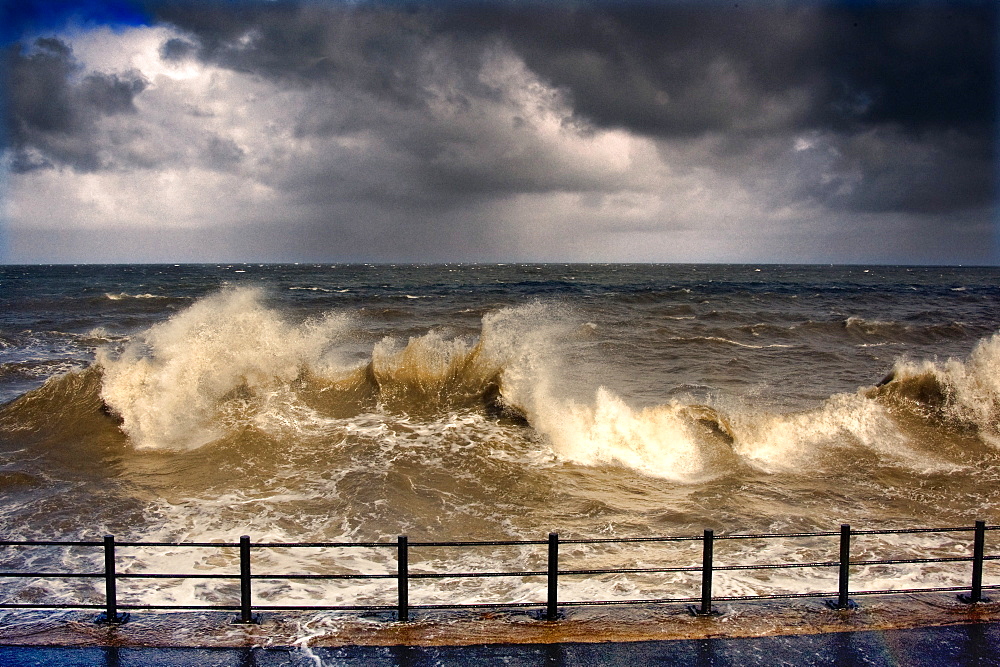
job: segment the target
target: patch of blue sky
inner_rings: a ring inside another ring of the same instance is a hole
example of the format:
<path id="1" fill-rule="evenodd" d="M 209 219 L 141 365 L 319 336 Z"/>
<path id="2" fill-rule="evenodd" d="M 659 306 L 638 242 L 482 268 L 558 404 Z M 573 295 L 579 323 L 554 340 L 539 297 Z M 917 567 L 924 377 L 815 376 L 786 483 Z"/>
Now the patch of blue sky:
<path id="1" fill-rule="evenodd" d="M 147 3 L 136 0 L 0 0 L 0 44 L 5 45 L 44 34 L 60 31 L 69 26 L 99 26 L 120 27 L 148 25 L 152 22 Z"/>

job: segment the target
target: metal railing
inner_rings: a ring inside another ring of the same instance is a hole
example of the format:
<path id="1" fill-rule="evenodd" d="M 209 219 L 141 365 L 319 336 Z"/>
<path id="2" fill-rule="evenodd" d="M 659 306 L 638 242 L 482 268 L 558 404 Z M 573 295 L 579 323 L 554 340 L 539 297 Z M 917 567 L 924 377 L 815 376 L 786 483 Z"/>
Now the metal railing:
<path id="1" fill-rule="evenodd" d="M 878 530 L 853 530 L 845 523 L 839 531 L 788 533 L 715 535 L 713 530 L 705 530 L 702 536 L 580 539 L 561 539 L 557 533 L 550 533 L 547 540 L 472 541 L 460 542 L 410 542 L 404 534 L 394 542 L 322 542 L 306 543 L 250 542 L 250 536 L 242 536 L 237 543 L 203 542 L 117 542 L 111 534 L 99 541 L 0 541 L 0 548 L 38 547 L 90 548 L 103 550 L 104 569 L 100 572 L 1 571 L 0 578 L 61 579 L 104 579 L 104 603 L 48 603 L 3 601 L 0 609 L 103 609 L 97 620 L 108 624 L 124 623 L 130 615 L 119 610 L 226 610 L 238 612 L 234 622 L 249 624 L 258 622 L 261 611 L 328 611 L 395 612 L 396 621 L 409 622 L 410 610 L 452 609 L 539 608 L 542 620 L 557 620 L 560 607 L 668 603 L 689 603 L 693 615 L 712 616 L 714 602 L 810 598 L 830 598 L 825 603 L 833 609 L 848 610 L 857 606 L 850 596 L 962 591 L 961 600 L 968 603 L 986 602 L 983 591 L 997 589 L 1000 585 L 983 585 L 983 566 L 986 561 L 1000 560 L 1000 556 L 985 554 L 985 532 L 1000 529 L 977 520 L 974 527 L 929 528 Z M 253 573 L 251 565 L 251 549 L 341 549 L 358 547 L 395 550 L 396 573 L 319 574 Z M 342 605 L 321 604 L 307 605 L 254 604 L 252 583 L 261 580 L 372 580 L 395 579 L 396 604 Z M 688 597 L 604 600 L 559 600 L 559 577 L 619 574 L 700 573 L 700 595 Z M 577 569 L 559 569 L 559 551 L 561 545 L 577 545 L 696 542 L 702 542 L 702 564 L 686 566 Z M 545 601 L 436 604 L 409 604 L 410 580 L 473 578 L 486 577 L 545 578 L 547 595 Z M 411 572 L 409 561 L 410 550 L 424 548 L 471 548 L 488 546 L 501 547 L 547 546 L 546 570 L 466 572 Z M 216 549 L 236 547 L 239 551 L 239 573 L 118 573 L 116 549 L 128 547 Z M 128 579 L 230 580 L 240 582 L 239 604 L 119 604 L 117 582 Z M 721 572 L 799 569 L 804 568 L 838 568 L 838 590 L 748 595 L 713 595 L 713 574 Z M 719 565 L 714 562 L 715 541 L 820 538 L 839 537 L 837 560 L 784 563 L 768 563 Z M 972 532 L 971 556 L 851 560 L 851 537 Z M 971 562 L 970 585 L 851 591 L 850 582 L 851 567 L 872 566 Z"/>

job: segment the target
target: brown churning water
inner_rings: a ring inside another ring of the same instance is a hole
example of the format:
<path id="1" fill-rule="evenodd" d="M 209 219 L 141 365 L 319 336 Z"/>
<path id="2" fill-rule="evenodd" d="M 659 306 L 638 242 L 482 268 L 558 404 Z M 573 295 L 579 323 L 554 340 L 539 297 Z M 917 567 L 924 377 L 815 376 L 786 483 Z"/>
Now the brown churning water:
<path id="1" fill-rule="evenodd" d="M 596 265 L 316 266 L 5 267 L 0 355 L 0 510 L 6 539 L 93 539 L 110 532 L 120 540 L 231 541 L 243 533 L 259 541 L 314 541 L 435 540 L 541 539 L 552 529 L 567 537 L 631 537 L 736 532 L 834 531 L 840 523 L 873 528 L 961 525 L 996 519 L 1000 476 L 1000 292 L 997 269 Z M 263 583 L 255 592 L 263 602 L 373 604 L 393 599 L 377 582 Z M 566 582 L 562 596 L 606 599 L 691 594 L 693 579 L 620 574 Z M 256 567 L 274 571 L 392 572 L 391 551 L 278 552 Z M 410 603 L 541 599 L 544 581 L 496 580 L 419 584 Z M 658 563 L 696 564 L 696 545 L 566 549 L 563 559 L 590 567 L 640 567 Z M 489 569 L 539 569 L 541 550 L 499 547 L 459 553 L 428 553 L 412 566 L 435 571 Z M 133 551 L 122 564 L 126 571 L 231 568 L 234 555 L 177 550 L 170 553 Z M 871 589 L 966 582 L 966 565 L 868 571 Z M 228 587 L 164 580 L 123 594 L 169 603 L 229 601 Z M 814 560 L 827 543 L 771 541 L 716 554 L 729 562 Z M 766 571 L 722 576 L 717 595 L 791 591 L 801 584 Z M 101 594 L 89 584 L 48 584 L 6 581 L 4 598 L 13 601 Z M 928 536 L 899 546 L 899 556 L 965 555 L 967 534 Z M 22 551 L 3 555 L 4 567 L 66 567 L 69 555 Z M 814 574 L 833 588 L 834 571 Z"/>

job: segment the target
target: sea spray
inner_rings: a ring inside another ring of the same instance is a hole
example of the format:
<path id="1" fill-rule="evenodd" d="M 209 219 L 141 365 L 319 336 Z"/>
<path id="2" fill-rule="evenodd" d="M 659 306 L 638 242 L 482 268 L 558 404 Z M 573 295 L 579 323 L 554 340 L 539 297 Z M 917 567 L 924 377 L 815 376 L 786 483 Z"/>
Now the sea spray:
<path id="1" fill-rule="evenodd" d="M 404 342 L 388 336 L 374 344 L 369 361 L 348 359 L 344 343 L 353 336 L 352 318 L 332 313 L 294 325 L 263 304 L 263 293 L 254 289 L 229 290 L 207 298 L 141 334 L 118 355 L 103 349 L 96 360 L 103 373 L 101 397 L 109 410 L 121 419 L 121 427 L 136 448 L 191 449 L 216 440 L 281 407 L 287 420 L 348 416 L 377 409 L 429 417 L 458 408 L 481 408 L 484 400 L 493 399 L 508 407 L 517 404 L 516 394 L 534 402 L 542 382 L 537 382 L 553 348 L 549 342 L 554 312 L 537 303 L 486 314 L 477 338 L 447 338 L 435 329 Z M 355 409 L 344 414 L 347 403 Z"/>
<path id="2" fill-rule="evenodd" d="M 951 429 L 972 430 L 989 442 L 1000 445 L 1000 333 L 979 342 L 965 361 L 951 358 L 944 362 L 900 360 L 896 362 L 889 377 L 870 394 L 888 404 L 897 412 L 918 417 Z"/>
<path id="3" fill-rule="evenodd" d="M 730 447 L 731 437 L 717 415 L 708 407 L 683 405 L 677 402 L 635 410 L 602 386 L 597 390 L 592 405 L 569 401 L 550 400 L 545 410 L 538 410 L 531 415 L 530 422 L 549 438 L 555 452 L 566 460 L 587 465 L 610 464 L 623 466 L 645 473 L 679 482 L 694 482 L 716 474 L 735 461 Z"/>
<path id="4" fill-rule="evenodd" d="M 733 427 L 737 435 L 735 448 L 745 463 L 766 472 L 796 471 L 811 470 L 818 473 L 840 464 L 836 452 L 846 452 L 849 457 L 860 449 L 872 449 L 892 456 L 906 446 L 906 436 L 895 427 L 884 408 L 860 392 L 853 394 L 838 394 L 831 397 L 816 409 L 795 413 L 777 414 L 749 407 L 733 412 Z"/>
<path id="5" fill-rule="evenodd" d="M 136 448 L 194 448 L 219 438 L 226 432 L 221 413 L 226 400 L 265 396 L 299 379 L 305 367 L 325 371 L 335 363 L 325 357 L 331 345 L 349 326 L 345 317 L 326 316 L 295 327 L 261 304 L 261 291 L 250 289 L 230 290 L 201 300 L 169 320 L 150 328 L 126 347 L 116 359 L 106 352 L 99 353 L 97 361 L 105 373 L 101 396 L 108 408 L 123 420 L 121 427 Z"/>

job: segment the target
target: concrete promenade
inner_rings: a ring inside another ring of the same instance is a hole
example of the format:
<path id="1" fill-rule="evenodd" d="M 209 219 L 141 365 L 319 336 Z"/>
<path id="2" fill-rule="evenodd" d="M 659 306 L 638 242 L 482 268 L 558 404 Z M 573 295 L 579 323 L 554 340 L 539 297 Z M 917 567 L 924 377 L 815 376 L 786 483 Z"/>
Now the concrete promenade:
<path id="1" fill-rule="evenodd" d="M 568 608 L 559 621 L 546 622 L 524 613 L 415 612 L 411 623 L 396 623 L 389 617 L 365 617 L 341 613 L 266 613 L 259 625 L 231 625 L 231 613 L 136 613 L 122 626 L 104 626 L 94 623 L 94 614 L 79 612 L 3 612 L 0 616 L 0 667 L 47 666 L 87 667 L 288 666 L 357 665 L 396 666 L 465 665 L 476 667 L 499 665 L 661 665 L 740 666 L 747 665 L 842 666 L 865 665 L 910 667 L 964 665 L 1000 667 L 1000 603 L 965 605 L 948 595 L 923 594 L 860 598 L 858 610 L 833 611 L 817 600 L 771 603 L 720 604 L 718 617 L 694 617 L 678 606 Z"/>

